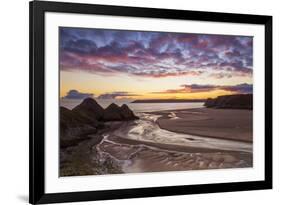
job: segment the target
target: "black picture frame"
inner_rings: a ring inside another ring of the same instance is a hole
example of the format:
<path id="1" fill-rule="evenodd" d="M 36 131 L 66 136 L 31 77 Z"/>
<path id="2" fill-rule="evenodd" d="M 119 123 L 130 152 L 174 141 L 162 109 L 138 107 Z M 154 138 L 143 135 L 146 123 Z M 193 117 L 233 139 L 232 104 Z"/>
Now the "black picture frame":
<path id="1" fill-rule="evenodd" d="M 99 200 L 160 196 L 191 194 L 250 190 L 272 189 L 272 16 L 238 14 L 207 12 L 145 8 L 84 4 L 72 3 L 32 1 L 29 8 L 30 14 L 30 52 L 30 105 L 29 109 L 30 113 L 30 137 L 29 150 L 30 154 L 29 177 L 29 203 L 34 204 Z M 99 191 L 91 191 L 64 193 L 45 193 L 45 166 L 44 161 L 45 155 L 44 134 L 45 128 L 44 124 L 45 114 L 45 76 L 44 63 L 45 63 L 44 42 L 45 12 L 77 13 L 84 14 L 91 14 L 117 16 L 144 17 L 169 19 L 195 20 L 199 21 L 237 23 L 264 25 L 265 29 L 265 131 L 265 180 L 261 181 L 253 181 L 229 183 L 206 184 L 161 187 L 128 189 Z"/>

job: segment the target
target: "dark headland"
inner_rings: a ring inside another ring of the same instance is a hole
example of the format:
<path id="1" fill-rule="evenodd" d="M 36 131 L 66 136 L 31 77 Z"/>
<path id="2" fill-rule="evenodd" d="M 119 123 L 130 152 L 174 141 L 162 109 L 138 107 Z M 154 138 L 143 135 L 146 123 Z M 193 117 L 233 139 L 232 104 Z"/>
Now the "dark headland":
<path id="1" fill-rule="evenodd" d="M 60 144 L 61 148 L 75 145 L 82 140 L 87 139 L 88 135 L 97 133 L 98 131 L 106 128 L 106 122 L 113 121 L 125 121 L 134 120 L 138 119 L 138 118 L 128 106 L 124 104 L 120 107 L 113 103 L 109 105 L 106 109 L 102 108 L 93 98 L 88 98 L 83 100 L 81 104 L 70 110 L 64 107 L 60 107 Z"/>
<path id="2" fill-rule="evenodd" d="M 216 98 L 208 98 L 205 103 L 204 106 L 208 108 L 212 108 L 237 109 L 250 109 L 250 111 L 253 107 L 253 95 L 251 94 L 238 94 L 236 95 L 229 95 L 219 96 Z"/>

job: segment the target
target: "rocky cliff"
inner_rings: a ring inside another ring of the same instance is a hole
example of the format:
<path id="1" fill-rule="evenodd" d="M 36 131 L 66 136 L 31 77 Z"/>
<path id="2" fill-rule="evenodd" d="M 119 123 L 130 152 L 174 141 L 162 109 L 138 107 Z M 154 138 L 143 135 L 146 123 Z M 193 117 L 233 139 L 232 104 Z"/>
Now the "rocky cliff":
<path id="1" fill-rule="evenodd" d="M 104 114 L 104 109 L 92 98 L 86 98 L 86 99 L 82 101 L 82 103 L 76 106 L 72 111 L 81 115 L 88 119 L 96 121 L 101 119 Z"/>
<path id="2" fill-rule="evenodd" d="M 205 107 L 212 108 L 239 109 L 252 109 L 253 107 L 253 95 L 251 94 L 238 94 L 234 95 L 230 95 L 220 96 L 216 98 L 211 98 L 207 99 L 204 105 Z"/>
<path id="3" fill-rule="evenodd" d="M 91 98 L 87 98 L 80 104 L 71 110 L 64 107 L 60 107 L 60 145 L 62 148 L 75 145 L 80 141 L 88 138 L 90 134 L 94 134 L 100 129 L 104 128 L 104 122 L 111 121 L 122 121 L 135 120 L 139 118 L 134 115 L 133 111 L 125 104 L 120 107 L 113 103 L 104 110 L 95 100 Z"/>
<path id="4" fill-rule="evenodd" d="M 120 107 L 117 105 L 113 103 L 112 103 L 105 109 L 104 114 L 102 119 L 105 121 L 125 121 L 138 119 L 130 109 L 127 105 L 124 104 Z"/>

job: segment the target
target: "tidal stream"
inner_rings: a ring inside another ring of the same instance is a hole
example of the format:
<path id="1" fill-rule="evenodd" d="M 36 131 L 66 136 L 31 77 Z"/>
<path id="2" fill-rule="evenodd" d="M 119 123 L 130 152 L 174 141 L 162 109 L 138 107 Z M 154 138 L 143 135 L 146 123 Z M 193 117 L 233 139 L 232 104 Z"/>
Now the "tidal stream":
<path id="1" fill-rule="evenodd" d="M 161 115 L 142 113 L 138 113 L 140 119 L 133 122 L 122 123 L 118 129 L 103 134 L 103 139 L 96 147 L 99 154 L 99 159 L 102 161 L 110 159 L 118 163 L 122 168 L 125 173 L 138 172 L 167 171 L 176 171 L 198 169 L 232 168 L 243 167 L 252 167 L 252 143 L 214 138 L 197 136 L 193 135 L 171 132 L 160 128 L 156 122 Z M 170 120 L 178 118 L 174 113 L 170 113 Z"/>

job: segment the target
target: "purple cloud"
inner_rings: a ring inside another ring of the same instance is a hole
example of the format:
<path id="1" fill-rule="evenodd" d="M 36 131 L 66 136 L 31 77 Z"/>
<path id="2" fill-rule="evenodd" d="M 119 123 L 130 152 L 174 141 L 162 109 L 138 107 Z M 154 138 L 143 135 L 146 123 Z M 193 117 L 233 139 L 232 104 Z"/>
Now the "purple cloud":
<path id="1" fill-rule="evenodd" d="M 181 88 L 177 89 L 170 89 L 163 91 L 158 92 L 154 92 L 152 93 L 157 94 L 170 93 L 168 94 L 177 93 L 193 93 L 208 92 L 216 90 L 221 90 L 228 91 L 241 94 L 248 94 L 253 92 L 253 85 L 251 84 L 244 83 L 242 84 L 232 85 L 226 86 L 218 85 L 204 84 L 206 85 L 200 84 L 182 85 L 181 84 Z"/>
<path id="2" fill-rule="evenodd" d="M 62 98 L 67 99 L 82 99 L 90 97 L 92 97 L 95 95 L 92 93 L 83 93 L 76 90 L 70 90 L 66 93 L 68 94 Z"/>
<path id="3" fill-rule="evenodd" d="M 205 73 L 212 73 L 215 71 L 226 71 L 230 73 L 229 75 L 220 75 L 219 78 L 230 78 L 236 76 L 252 76 L 253 46 L 252 37 L 244 36 L 213 35 L 201 34 L 165 33 L 167 32 L 147 32 L 129 31 L 94 29 L 68 28 L 60 28 L 60 70 L 76 71 L 76 70 L 98 74 L 107 75 L 111 75 L 119 73 L 125 73 L 145 77 L 164 77 L 184 75 L 201 75 Z"/>
<path id="4" fill-rule="evenodd" d="M 223 88 L 221 89 L 228 91 L 236 92 L 237 93 L 244 94 L 253 93 L 253 86 L 252 84 L 242 83 L 244 84 L 240 84 L 233 86 L 223 86 Z"/>
<path id="5" fill-rule="evenodd" d="M 115 99 L 119 97 L 126 97 L 124 98 L 130 97 L 139 96 L 139 95 L 127 92 L 121 91 L 118 91 L 110 93 L 105 93 L 98 96 L 98 99 Z"/>

